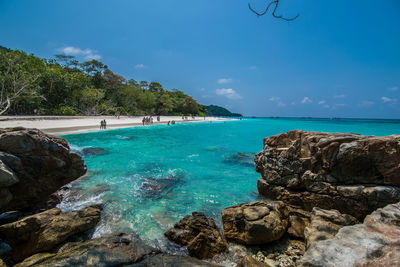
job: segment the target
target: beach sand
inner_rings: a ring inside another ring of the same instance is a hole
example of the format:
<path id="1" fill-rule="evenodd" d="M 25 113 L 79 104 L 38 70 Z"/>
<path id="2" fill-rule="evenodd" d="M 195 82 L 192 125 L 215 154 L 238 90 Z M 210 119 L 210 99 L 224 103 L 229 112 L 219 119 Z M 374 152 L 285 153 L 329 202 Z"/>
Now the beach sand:
<path id="1" fill-rule="evenodd" d="M 99 131 L 100 129 L 100 121 L 105 119 L 107 123 L 107 130 L 132 127 L 137 126 L 143 126 L 142 122 L 143 116 L 120 116 L 120 118 L 113 116 L 0 116 L 0 128 L 16 127 L 35 128 L 39 129 L 47 133 L 55 135 L 60 135 L 77 133 Z M 221 121 L 232 120 L 232 119 L 212 117 L 195 117 L 194 119 L 190 117 L 186 120 L 182 120 L 182 116 L 160 116 L 160 122 L 157 122 L 157 117 L 153 117 L 154 124 L 166 124 L 170 121 L 174 120 L 176 123 L 187 122 L 200 122 Z"/>

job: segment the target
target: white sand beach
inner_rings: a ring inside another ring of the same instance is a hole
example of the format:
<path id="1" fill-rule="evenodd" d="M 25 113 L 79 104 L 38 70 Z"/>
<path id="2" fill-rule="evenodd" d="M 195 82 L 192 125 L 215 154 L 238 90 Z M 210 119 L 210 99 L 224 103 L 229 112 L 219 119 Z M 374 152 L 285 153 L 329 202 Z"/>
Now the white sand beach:
<path id="1" fill-rule="evenodd" d="M 125 128 L 137 126 L 143 126 L 142 122 L 143 116 L 120 116 L 119 118 L 115 116 L 0 116 L 0 128 L 16 127 L 35 128 L 39 129 L 47 133 L 57 135 L 87 132 L 98 131 L 100 130 L 100 121 L 105 119 L 107 123 L 107 130 L 110 130 L 120 128 Z M 166 124 L 170 121 L 175 121 L 176 123 L 189 122 L 206 122 L 219 121 L 234 120 L 229 118 L 209 117 L 187 117 L 187 121 L 180 116 L 160 116 L 160 122 L 157 121 L 157 117 L 153 117 L 154 123 L 152 124 Z"/>

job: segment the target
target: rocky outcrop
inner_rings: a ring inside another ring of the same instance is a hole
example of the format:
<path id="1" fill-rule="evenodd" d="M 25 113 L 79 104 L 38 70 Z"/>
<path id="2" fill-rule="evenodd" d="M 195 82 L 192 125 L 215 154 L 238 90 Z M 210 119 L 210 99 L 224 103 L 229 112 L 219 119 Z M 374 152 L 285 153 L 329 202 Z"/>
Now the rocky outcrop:
<path id="1" fill-rule="evenodd" d="M 309 247 L 319 241 L 333 238 L 339 230 L 341 228 L 345 226 L 352 225 L 358 223 L 357 219 L 349 215 L 340 213 L 336 210 L 325 210 L 315 207 L 314 207 L 311 213 L 311 222 L 309 226 L 305 228 L 304 234 L 307 242 L 307 246 Z"/>
<path id="2" fill-rule="evenodd" d="M 384 137 L 364 136 L 355 134 L 308 132 L 296 130 L 264 139 L 264 150 L 255 156 L 256 170 L 263 176 L 258 182 L 258 189 L 260 194 L 269 198 L 283 201 L 287 204 L 309 211 L 314 207 L 319 207 L 325 209 L 336 209 L 342 213 L 349 214 L 359 219 L 363 219 L 367 215 L 376 209 L 400 200 L 400 136 L 388 136 Z"/>
<path id="3" fill-rule="evenodd" d="M 188 266 L 201 267 L 217 267 L 217 265 L 201 261 L 191 257 L 185 256 L 164 254 L 160 250 L 146 245 L 135 233 L 118 233 L 82 242 L 74 243 L 71 245 L 67 244 L 55 252 L 49 253 L 48 252 L 36 254 L 26 259 L 14 267 L 31 267 L 36 266 L 49 267 L 56 266 L 60 267 L 79 266 L 107 267 L 110 266 L 144 266 L 158 266 L 165 267 L 169 266 L 184 267 Z"/>
<path id="4" fill-rule="evenodd" d="M 238 243 L 249 245 L 264 244 L 277 240 L 283 236 L 287 229 L 288 225 L 288 216 L 289 212 L 285 204 L 279 201 L 265 201 L 246 204 L 242 204 L 226 208 L 222 212 L 222 219 L 225 236 L 229 239 Z"/>
<path id="5" fill-rule="evenodd" d="M 60 209 L 56 208 L 45 211 L 25 218 L 16 222 L 0 226 L 0 233 L 11 247 L 14 260 L 19 261 L 35 253 L 50 250 L 70 237 L 78 233 L 84 232 L 94 227 L 100 219 L 101 207 L 97 206 L 91 206 L 81 210 L 66 213 L 62 213 Z"/>
<path id="6" fill-rule="evenodd" d="M 213 219 L 206 216 L 200 212 L 193 212 L 192 215 L 187 215 L 180 221 L 174 225 L 174 227 L 165 232 L 165 236 L 171 241 L 183 246 L 187 246 L 189 255 L 202 259 L 212 258 L 214 255 L 228 251 L 228 244 L 215 223 Z"/>
<path id="7" fill-rule="evenodd" d="M 377 210 L 365 218 L 364 223 L 341 228 L 334 238 L 317 242 L 308 249 L 301 260 L 301 266 L 315 267 L 324 266 L 339 266 L 343 267 L 358 266 L 400 266 L 400 203 L 396 204 L 392 204 Z"/>
<path id="8" fill-rule="evenodd" d="M 54 136 L 48 135 L 36 129 L 14 128 L 7 128 L 5 129 L 0 129 L 0 212 L 18 209 L 32 208 L 33 205 L 45 201 L 48 197 L 62 186 L 76 179 L 84 174 L 86 170 L 83 160 L 79 155 L 71 151 L 67 142 L 63 139 Z"/>
<path id="9" fill-rule="evenodd" d="M 132 233 L 118 233 L 118 234 L 107 236 L 78 243 L 66 250 L 54 253 L 43 253 L 34 255 L 26 259 L 22 262 L 16 265 L 16 267 L 41 266 L 56 266 L 60 267 L 77 266 L 94 266 L 99 267 L 104 266 L 119 266 L 133 264 L 141 261 L 145 258 L 160 253 L 160 251 L 147 245 L 134 234 Z"/>
<path id="10" fill-rule="evenodd" d="M 287 231 L 289 235 L 293 237 L 300 238 L 305 238 L 304 233 L 305 229 L 310 225 L 311 216 L 310 212 L 305 211 L 300 209 L 296 209 L 289 206 L 289 226 Z"/>

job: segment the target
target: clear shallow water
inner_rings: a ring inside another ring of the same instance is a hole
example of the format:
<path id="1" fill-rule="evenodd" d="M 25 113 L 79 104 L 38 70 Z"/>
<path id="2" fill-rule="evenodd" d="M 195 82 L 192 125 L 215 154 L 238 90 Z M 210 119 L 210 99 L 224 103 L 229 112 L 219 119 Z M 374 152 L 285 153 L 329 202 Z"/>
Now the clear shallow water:
<path id="1" fill-rule="evenodd" d="M 102 220 L 95 232 L 95 236 L 114 231 L 133 230 L 150 243 L 176 252 L 175 248 L 168 244 L 162 233 L 184 216 L 194 211 L 201 211 L 214 218 L 220 225 L 220 213 L 224 208 L 232 205 L 257 200 L 256 182 L 259 177 L 252 162 L 254 153 L 261 151 L 263 138 L 269 136 L 295 129 L 334 132 L 352 132 L 367 135 L 380 135 L 400 134 L 400 121 L 390 120 L 351 120 L 307 119 L 266 119 L 247 119 L 240 121 L 193 123 L 183 123 L 172 126 L 158 125 L 63 136 L 70 144 L 72 149 L 79 152 L 88 147 L 101 147 L 109 153 L 102 155 L 84 155 L 89 172 L 87 176 L 71 184 L 72 193 L 68 193 L 60 207 L 65 210 L 77 209 L 95 203 L 105 203 Z"/>

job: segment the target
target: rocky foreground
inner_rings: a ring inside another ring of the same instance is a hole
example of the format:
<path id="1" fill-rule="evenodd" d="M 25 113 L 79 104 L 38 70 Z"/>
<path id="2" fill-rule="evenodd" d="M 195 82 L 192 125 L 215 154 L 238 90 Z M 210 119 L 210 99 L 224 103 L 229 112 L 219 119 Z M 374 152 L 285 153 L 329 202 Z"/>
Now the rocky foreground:
<path id="1" fill-rule="evenodd" d="M 338 134 L 296 131 L 265 138 L 263 150 L 255 156 L 256 170 L 263 176 L 258 181 L 259 201 L 228 207 L 221 212 L 223 232 L 213 220 L 199 211 L 186 216 L 172 228 L 165 232 L 165 236 L 172 242 L 187 248 L 190 256 L 170 255 L 146 244 L 134 233 L 115 233 L 91 240 L 91 231 L 100 220 L 102 205 L 94 205 L 77 211 L 63 212 L 54 206 L 60 201 L 61 196 L 54 194 L 59 188 L 86 173 L 86 167 L 81 157 L 70 150 L 65 140 L 32 129 L 15 128 L 0 130 L 0 211 L 4 212 L 0 217 L 0 266 L 214 266 L 213 261 L 235 254 L 238 267 L 253 266 L 341 266 L 400 266 L 400 136 L 375 137 L 352 134 Z M 234 242 L 247 247 L 247 253 L 236 252 L 233 247 Z M 3 249 L 6 242 L 10 249 Z"/>

